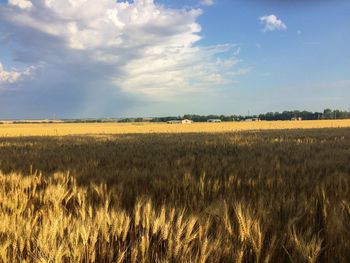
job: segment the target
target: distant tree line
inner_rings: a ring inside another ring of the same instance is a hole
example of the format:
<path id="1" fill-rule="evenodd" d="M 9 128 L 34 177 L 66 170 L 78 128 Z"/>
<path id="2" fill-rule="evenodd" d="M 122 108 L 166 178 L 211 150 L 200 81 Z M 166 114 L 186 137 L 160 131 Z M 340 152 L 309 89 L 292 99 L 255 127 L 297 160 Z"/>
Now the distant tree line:
<path id="1" fill-rule="evenodd" d="M 195 122 L 206 122 L 211 119 L 219 119 L 224 122 L 227 121 L 243 121 L 249 119 L 259 118 L 261 120 L 266 120 L 270 121 L 279 120 L 288 120 L 297 119 L 308 120 L 331 119 L 343 119 L 350 118 L 350 112 L 346 111 L 326 109 L 322 112 L 300 111 L 299 110 L 278 112 L 269 112 L 264 114 L 254 115 L 203 115 L 187 114 L 182 116 L 164 117 L 157 117 L 152 119 L 151 122 L 166 122 L 172 120 L 176 120 L 187 119 L 191 120 Z"/>
<path id="2" fill-rule="evenodd" d="M 319 112 L 299 111 L 283 111 L 282 113 L 278 112 L 269 112 L 265 114 L 260 114 L 259 117 L 262 120 L 267 120 L 271 121 L 276 120 L 286 120 L 297 119 L 301 118 L 303 120 L 312 120 L 323 119 L 323 113 Z"/>
<path id="3" fill-rule="evenodd" d="M 300 118 L 304 120 L 308 120 L 329 119 L 343 119 L 350 118 L 350 112 L 337 110 L 326 109 L 322 112 L 298 111 L 299 110 L 291 111 L 283 111 L 282 113 L 278 112 L 269 112 L 265 114 L 260 114 L 258 117 L 262 120 L 290 120 L 294 118 Z"/>
<path id="4" fill-rule="evenodd" d="M 306 120 L 333 119 L 345 119 L 350 118 L 350 111 L 344 111 L 338 110 L 326 109 L 322 112 L 300 111 L 299 110 L 278 112 L 269 112 L 264 114 L 254 115 L 204 115 L 188 114 L 181 116 L 154 117 L 152 118 L 118 118 L 75 119 L 61 119 L 62 122 L 69 123 L 97 123 L 118 122 L 122 123 L 133 122 L 165 122 L 173 120 L 178 120 L 187 119 L 191 120 L 195 122 L 206 122 L 209 120 L 216 119 L 220 120 L 224 122 L 229 121 L 244 121 L 248 119 L 257 119 L 270 121 L 299 119 Z M 27 121 L 14 121 L 13 123 L 19 124 L 22 123 L 31 123 Z M 54 122 L 50 120 L 46 120 L 42 123 L 49 123 Z M 4 124 L 1 121 L 0 124 Z M 35 123 L 40 123 L 36 121 Z"/>

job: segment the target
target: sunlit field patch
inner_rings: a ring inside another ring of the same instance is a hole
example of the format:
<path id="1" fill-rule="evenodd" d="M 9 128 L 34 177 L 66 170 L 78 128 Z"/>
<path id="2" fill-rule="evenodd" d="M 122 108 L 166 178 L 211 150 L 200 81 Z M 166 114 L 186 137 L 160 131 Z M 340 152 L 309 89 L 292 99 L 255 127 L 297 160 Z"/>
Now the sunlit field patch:
<path id="1" fill-rule="evenodd" d="M 297 129 L 324 128 L 329 128 L 350 127 L 350 120 L 318 120 L 316 121 L 270 121 L 248 122 L 233 122 L 211 123 L 174 124 L 158 123 L 98 123 L 59 123 L 37 124 L 0 124 L 0 137 L 29 136 L 53 136 L 99 134 L 131 134 L 154 133 L 198 133 L 225 132 L 253 130 Z"/>

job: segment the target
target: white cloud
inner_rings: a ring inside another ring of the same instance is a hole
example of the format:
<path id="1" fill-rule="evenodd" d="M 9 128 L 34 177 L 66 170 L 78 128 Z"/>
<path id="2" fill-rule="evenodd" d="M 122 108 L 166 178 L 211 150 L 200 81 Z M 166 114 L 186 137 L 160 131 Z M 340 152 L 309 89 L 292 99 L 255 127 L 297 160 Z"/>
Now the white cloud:
<path id="1" fill-rule="evenodd" d="M 33 67 L 30 67 L 22 71 L 14 70 L 6 71 L 2 63 L 0 61 L 0 86 L 6 84 L 13 84 L 17 82 L 25 77 L 27 77 L 31 75 L 34 69 Z"/>
<path id="2" fill-rule="evenodd" d="M 36 77 L 41 78 L 31 85 L 36 88 L 53 89 L 52 94 L 65 93 L 71 98 L 76 97 L 87 105 L 91 99 L 96 103 L 96 93 L 101 97 L 101 107 L 105 107 L 104 98 L 111 100 L 114 95 L 117 101 L 126 101 L 125 97 L 152 100 L 151 98 L 175 100 L 177 95 L 211 89 L 233 80 L 232 73 L 240 71 L 237 58 L 223 58 L 235 47 L 231 45 L 220 45 L 212 47 L 203 47 L 197 46 L 200 36 L 201 27 L 196 20 L 203 12 L 199 9 L 173 9 L 157 4 L 152 0 L 119 1 L 99 0 L 13 0 L 6 6 L 0 7 L 0 22 L 5 24 L 10 34 L 8 41 L 12 47 L 17 46 L 13 51 L 16 60 L 31 65 L 43 65 Z M 111 102 L 111 107 L 115 107 L 115 103 Z M 29 85 L 24 85 L 29 89 Z"/>
<path id="3" fill-rule="evenodd" d="M 210 6 L 214 4 L 214 0 L 202 0 L 199 2 L 203 5 Z"/>
<path id="4" fill-rule="evenodd" d="M 282 20 L 278 19 L 276 15 L 270 14 L 272 15 L 266 15 L 259 18 L 260 22 L 264 25 L 263 31 L 265 32 L 270 31 L 282 30 L 281 31 L 287 30 L 287 26 L 286 25 Z"/>
<path id="5" fill-rule="evenodd" d="M 11 84 L 15 82 L 20 78 L 21 74 L 20 72 L 16 71 L 7 71 L 4 69 L 2 64 L 0 62 L 0 86 L 3 83 L 11 83 Z"/>
<path id="6" fill-rule="evenodd" d="M 127 91 L 133 93 L 142 93 L 157 98 L 171 99 L 178 94 L 189 92 L 206 90 L 229 82 L 231 78 L 230 77 L 234 67 L 238 64 L 239 60 L 234 57 L 224 58 L 217 57 L 214 61 L 213 56 L 226 52 L 233 47 L 229 46 L 218 46 L 203 48 L 192 48 L 182 49 L 180 53 L 178 50 L 169 50 L 165 57 L 163 52 L 151 52 L 146 56 L 128 63 L 125 68 L 128 73 L 129 77 L 124 78 L 121 83 L 123 88 Z M 120 81 L 118 78 L 116 81 Z"/>
<path id="7" fill-rule="evenodd" d="M 16 6 L 22 9 L 30 9 L 32 6 L 32 2 L 29 0 L 10 0 L 8 1 L 9 5 Z"/>
<path id="8" fill-rule="evenodd" d="M 303 34 L 302 33 L 302 32 L 299 28 L 297 31 L 298 36 L 299 35 Z"/>

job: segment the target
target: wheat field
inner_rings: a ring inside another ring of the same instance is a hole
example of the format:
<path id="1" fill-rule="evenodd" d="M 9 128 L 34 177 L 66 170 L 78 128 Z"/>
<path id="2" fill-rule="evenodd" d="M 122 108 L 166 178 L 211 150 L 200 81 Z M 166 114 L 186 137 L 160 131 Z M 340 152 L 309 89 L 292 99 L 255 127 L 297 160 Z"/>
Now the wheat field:
<path id="1" fill-rule="evenodd" d="M 34 124 L 0 124 L 0 137 L 29 136 L 54 136 L 77 135 L 100 134 L 132 134 L 155 133 L 195 133 L 228 132 L 240 131 L 259 130 L 298 129 L 323 128 L 333 128 L 350 127 L 350 118 L 343 120 L 329 120 L 295 121 L 270 121 L 248 122 L 233 122 L 211 123 L 174 124 L 158 123 L 52 123 L 42 124 L 38 123 Z"/>
<path id="2" fill-rule="evenodd" d="M 350 262 L 350 128 L 324 128 L 319 129 L 260 130 L 214 133 L 172 133 L 126 134 L 98 136 L 68 136 L 0 137 L 0 262 L 215 262 Z"/>

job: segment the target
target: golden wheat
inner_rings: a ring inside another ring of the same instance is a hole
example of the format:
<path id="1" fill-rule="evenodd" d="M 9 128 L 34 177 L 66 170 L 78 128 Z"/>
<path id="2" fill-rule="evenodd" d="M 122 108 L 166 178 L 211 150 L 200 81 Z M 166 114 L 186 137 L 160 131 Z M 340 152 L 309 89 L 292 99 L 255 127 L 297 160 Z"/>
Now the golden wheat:
<path id="1" fill-rule="evenodd" d="M 0 138 L 0 205 L 0 262 L 204 262 L 348 262 L 350 258 L 350 243 L 348 236 L 350 225 L 350 164 L 350 129 L 309 130 L 273 131 L 217 134 L 121 135 L 114 137 Z"/>
<path id="2" fill-rule="evenodd" d="M 350 120 L 347 119 L 343 120 L 323 120 L 301 121 L 297 122 L 293 121 L 272 121 L 250 122 L 232 122 L 210 123 L 177 124 L 171 125 L 164 123 L 77 123 L 60 123 L 38 124 L 0 124 L 0 137 L 35 136 L 54 136 L 77 135 L 93 135 L 100 134 L 104 135 L 113 134 L 119 134 L 176 133 L 190 133 L 231 132 L 238 131 L 261 130 L 296 129 L 327 128 L 331 128 L 350 127 Z"/>

